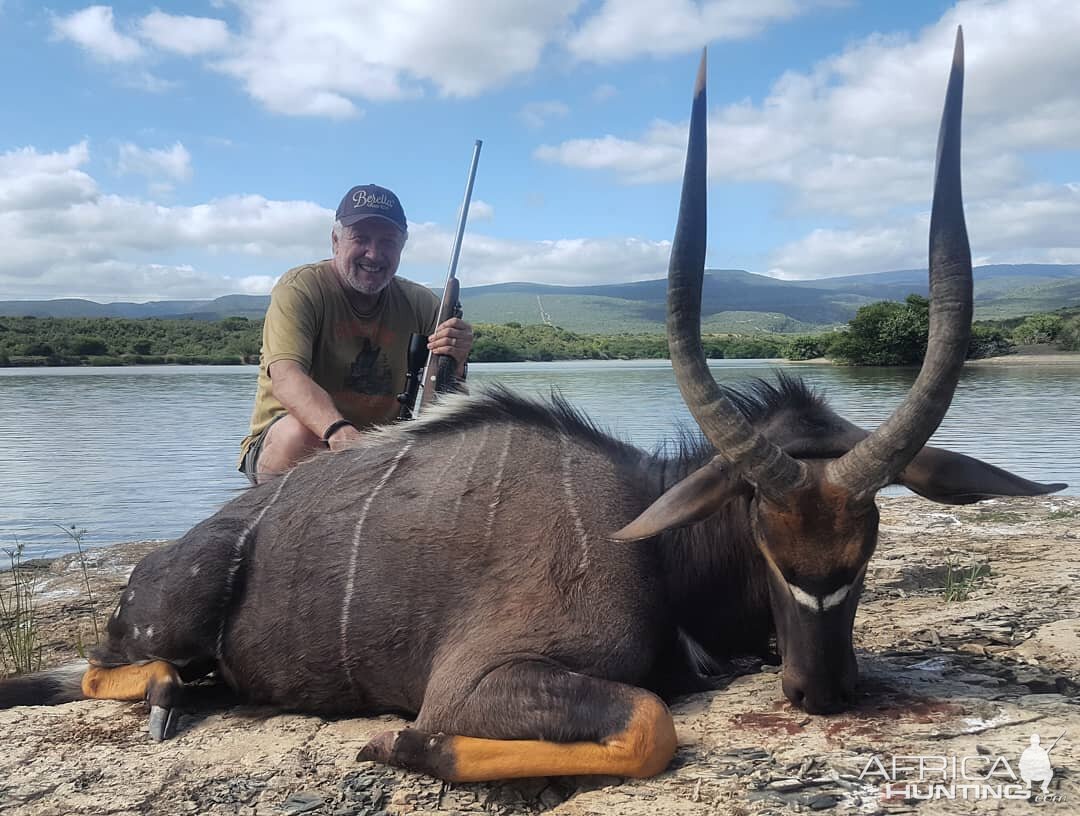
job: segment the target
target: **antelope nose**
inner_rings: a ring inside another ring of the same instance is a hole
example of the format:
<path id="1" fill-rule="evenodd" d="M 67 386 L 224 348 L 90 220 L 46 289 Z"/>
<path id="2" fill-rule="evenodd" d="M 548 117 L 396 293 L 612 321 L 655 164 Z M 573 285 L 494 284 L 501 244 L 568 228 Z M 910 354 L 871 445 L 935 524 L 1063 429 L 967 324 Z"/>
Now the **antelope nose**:
<path id="1" fill-rule="evenodd" d="M 808 713 L 825 715 L 839 713 L 851 707 L 854 701 L 854 690 L 845 684 L 828 683 L 824 684 L 807 683 L 785 678 L 782 683 L 783 692 L 790 702 Z"/>

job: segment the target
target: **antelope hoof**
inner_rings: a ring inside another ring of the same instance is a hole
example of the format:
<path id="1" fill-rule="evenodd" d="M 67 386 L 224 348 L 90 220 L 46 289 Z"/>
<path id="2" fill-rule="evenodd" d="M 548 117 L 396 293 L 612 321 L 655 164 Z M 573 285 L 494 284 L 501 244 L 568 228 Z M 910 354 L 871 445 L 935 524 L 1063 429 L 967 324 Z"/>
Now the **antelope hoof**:
<path id="1" fill-rule="evenodd" d="M 357 756 L 357 761 L 371 761 L 389 765 L 395 753 L 395 744 L 399 735 L 404 732 L 396 731 L 386 731 L 371 739 L 360 751 Z"/>
<path id="2" fill-rule="evenodd" d="M 159 742 L 171 738 L 175 733 L 179 716 L 175 708 L 152 705 L 150 713 L 148 730 L 152 741 Z"/>
<path id="3" fill-rule="evenodd" d="M 387 731 L 375 737 L 359 752 L 357 759 L 363 761 L 373 761 L 427 774 L 446 780 L 453 779 L 455 760 L 453 746 L 455 738 L 444 734 L 431 734 L 412 728 L 408 728 L 398 731 Z"/>

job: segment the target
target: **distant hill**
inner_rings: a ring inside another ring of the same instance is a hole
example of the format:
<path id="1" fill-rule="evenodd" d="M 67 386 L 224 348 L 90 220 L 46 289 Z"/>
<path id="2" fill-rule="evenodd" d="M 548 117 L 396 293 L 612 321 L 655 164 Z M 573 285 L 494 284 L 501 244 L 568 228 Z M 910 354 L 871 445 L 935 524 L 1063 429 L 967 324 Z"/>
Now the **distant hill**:
<path id="1" fill-rule="evenodd" d="M 975 267 L 975 296 L 977 302 L 1003 297 L 1008 300 L 1009 294 L 1018 290 L 1057 284 L 1066 281 L 1080 279 L 1080 265 L 1025 264 L 1021 265 L 990 265 Z M 810 281 L 797 282 L 796 285 L 869 295 L 876 300 L 889 299 L 898 301 L 911 292 L 926 295 L 928 291 L 928 277 L 926 269 L 910 269 L 879 273 L 828 278 Z"/>
<path id="2" fill-rule="evenodd" d="M 103 304 L 83 299 L 70 299 L 10 301 L 0 301 L 0 316 L 67 317 L 114 317 L 134 319 L 149 317 L 171 319 L 196 319 L 215 320 L 230 316 L 241 316 L 258 319 L 262 318 L 269 303 L 269 296 L 230 295 L 211 300 L 161 301 L 143 303 L 123 302 L 112 302 Z"/>
<path id="3" fill-rule="evenodd" d="M 805 332 L 846 323 L 863 304 L 881 300 L 901 300 L 912 292 L 926 295 L 928 287 L 926 270 L 905 270 L 804 281 L 784 281 L 739 270 L 713 269 L 706 272 L 703 290 L 703 328 L 715 332 Z M 519 322 L 524 325 L 548 322 L 572 331 L 603 333 L 664 331 L 666 278 L 636 282 L 588 286 L 558 286 L 528 283 L 508 283 L 462 288 L 462 301 L 468 320 L 479 323 Z M 1023 265 L 986 265 L 975 270 L 976 318 L 1004 318 L 1080 304 L 1080 265 Z M 261 318 L 269 302 L 268 296 L 230 295 L 211 300 L 163 301 L 147 303 L 100 303 L 78 299 L 39 301 L 0 301 L 0 316 L 170 318 L 210 320 L 230 316 Z"/>

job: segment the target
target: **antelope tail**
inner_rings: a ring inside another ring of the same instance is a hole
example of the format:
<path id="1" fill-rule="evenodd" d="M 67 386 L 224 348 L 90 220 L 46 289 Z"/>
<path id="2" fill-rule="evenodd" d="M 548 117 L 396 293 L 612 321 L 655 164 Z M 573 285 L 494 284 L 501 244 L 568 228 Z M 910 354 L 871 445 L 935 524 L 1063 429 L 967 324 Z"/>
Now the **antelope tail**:
<path id="1" fill-rule="evenodd" d="M 31 674 L 16 676 L 0 680 L 0 710 L 18 706 L 43 705 L 57 705 L 87 698 L 82 689 L 82 679 L 88 667 L 87 661 L 79 661 L 67 665 Z"/>

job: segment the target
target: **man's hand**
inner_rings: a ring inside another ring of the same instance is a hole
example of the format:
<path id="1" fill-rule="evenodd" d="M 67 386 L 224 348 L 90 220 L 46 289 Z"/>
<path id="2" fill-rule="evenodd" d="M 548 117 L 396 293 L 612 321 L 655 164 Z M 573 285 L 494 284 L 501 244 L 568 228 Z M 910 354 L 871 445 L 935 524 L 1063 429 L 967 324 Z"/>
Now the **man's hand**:
<path id="1" fill-rule="evenodd" d="M 471 326 L 460 318 L 451 318 L 438 326 L 433 335 L 429 336 L 428 350 L 435 354 L 453 357 L 457 365 L 457 374 L 460 378 L 464 373 L 464 366 L 473 344 L 473 332 Z"/>
<path id="2" fill-rule="evenodd" d="M 354 427 L 346 425 L 337 430 L 331 437 L 328 444 L 331 451 L 338 451 L 351 446 L 357 440 L 361 438 L 361 432 Z"/>
<path id="3" fill-rule="evenodd" d="M 322 435 L 327 428 L 342 417 L 329 394 L 314 382 L 304 368 L 293 360 L 280 360 L 271 364 L 270 370 L 272 394 L 279 400 L 289 413 L 306 431 L 304 438 L 295 440 L 295 450 L 289 449 L 285 470 L 299 459 L 323 445 Z M 352 426 L 343 426 L 334 433 L 329 443 L 330 449 L 337 450 L 358 438 L 361 434 Z"/>

